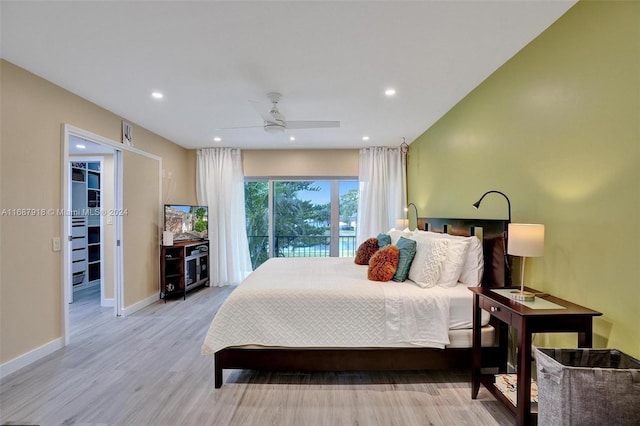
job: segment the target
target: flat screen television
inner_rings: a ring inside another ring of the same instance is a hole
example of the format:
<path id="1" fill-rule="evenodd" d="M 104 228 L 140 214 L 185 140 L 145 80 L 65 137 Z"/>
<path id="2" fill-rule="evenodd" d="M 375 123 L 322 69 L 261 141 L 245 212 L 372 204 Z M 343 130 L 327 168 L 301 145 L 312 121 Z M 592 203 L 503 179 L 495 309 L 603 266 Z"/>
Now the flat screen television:
<path id="1" fill-rule="evenodd" d="M 203 240 L 208 238 L 208 210 L 207 206 L 188 205 L 180 205 L 173 204 L 164 206 L 164 230 L 173 233 L 173 241 L 182 241 Z"/>

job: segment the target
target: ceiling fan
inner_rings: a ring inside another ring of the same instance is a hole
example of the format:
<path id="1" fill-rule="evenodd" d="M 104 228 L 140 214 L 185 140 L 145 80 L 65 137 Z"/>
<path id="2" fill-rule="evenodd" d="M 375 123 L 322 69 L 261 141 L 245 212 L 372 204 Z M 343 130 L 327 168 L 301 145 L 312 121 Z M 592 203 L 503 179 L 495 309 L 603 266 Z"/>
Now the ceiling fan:
<path id="1" fill-rule="evenodd" d="M 278 104 L 282 97 L 281 93 L 275 92 L 271 92 L 266 95 L 272 104 L 271 109 L 267 111 L 262 103 L 255 101 L 250 101 L 264 120 L 263 126 L 255 126 L 227 128 L 228 129 L 247 128 L 256 127 L 263 127 L 267 133 L 281 133 L 288 129 L 332 128 L 340 127 L 340 121 L 287 121 L 282 113 L 278 109 Z"/>

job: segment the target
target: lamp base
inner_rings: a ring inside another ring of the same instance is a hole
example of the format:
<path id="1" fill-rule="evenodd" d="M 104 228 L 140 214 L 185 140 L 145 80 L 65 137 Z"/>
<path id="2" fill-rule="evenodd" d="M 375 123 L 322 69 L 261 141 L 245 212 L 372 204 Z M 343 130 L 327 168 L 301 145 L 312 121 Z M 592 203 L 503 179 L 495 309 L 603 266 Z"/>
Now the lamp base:
<path id="1" fill-rule="evenodd" d="M 515 290 L 510 292 L 510 296 L 512 299 L 520 301 L 534 301 L 535 299 L 535 294 L 527 291 Z"/>

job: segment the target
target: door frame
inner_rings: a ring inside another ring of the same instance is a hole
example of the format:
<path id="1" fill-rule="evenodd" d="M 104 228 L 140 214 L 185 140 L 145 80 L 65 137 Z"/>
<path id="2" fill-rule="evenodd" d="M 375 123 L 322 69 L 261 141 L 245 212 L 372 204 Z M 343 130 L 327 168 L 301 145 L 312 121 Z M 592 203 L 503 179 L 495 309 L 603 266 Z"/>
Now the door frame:
<path id="1" fill-rule="evenodd" d="M 72 294 L 71 281 L 72 277 L 71 268 L 71 184 L 71 158 L 69 154 L 69 140 L 72 135 L 92 142 L 109 147 L 114 150 L 114 209 L 121 209 L 122 203 L 122 180 L 121 176 L 122 162 L 122 144 L 101 136 L 64 123 L 62 140 L 63 144 L 62 190 L 63 188 L 62 201 L 63 210 L 61 215 L 63 240 L 61 245 L 63 250 L 62 262 L 63 310 L 63 332 L 65 347 L 70 342 L 69 304 L 72 300 Z M 122 283 L 122 249 L 118 243 L 122 238 L 122 217 L 115 215 L 114 220 L 116 244 L 114 262 L 114 316 L 117 316 L 122 307 L 118 301 L 123 299 L 120 294 L 123 290 Z M 101 283 L 101 294 L 105 284 Z M 104 277 L 104 270 L 100 276 Z M 103 246 L 103 250 L 108 249 Z"/>
<path id="2" fill-rule="evenodd" d="M 65 123 L 62 127 L 62 166 L 61 170 L 62 186 L 62 202 L 63 210 L 60 216 L 63 239 L 61 243 L 63 253 L 62 258 L 62 300 L 63 322 L 62 326 L 65 346 L 70 343 L 69 306 L 69 294 L 71 289 L 68 284 L 71 279 L 71 214 L 65 214 L 66 209 L 70 208 L 71 184 L 71 169 L 69 159 L 69 139 L 71 135 L 102 145 L 107 146 L 114 149 L 114 210 L 123 211 L 123 179 L 124 161 L 123 152 L 126 151 L 158 161 L 158 224 L 162 227 L 162 204 L 163 200 L 162 191 L 163 186 L 162 176 L 163 170 L 162 157 L 138 149 Z M 114 316 L 125 316 L 124 295 L 124 267 L 123 252 L 124 242 L 123 231 L 124 227 L 122 215 L 113 215 L 115 230 L 114 285 Z M 160 238 L 157 242 L 157 258 L 159 258 L 160 248 Z M 159 228 L 159 239 L 162 233 Z M 158 271 L 160 266 L 158 261 Z"/>

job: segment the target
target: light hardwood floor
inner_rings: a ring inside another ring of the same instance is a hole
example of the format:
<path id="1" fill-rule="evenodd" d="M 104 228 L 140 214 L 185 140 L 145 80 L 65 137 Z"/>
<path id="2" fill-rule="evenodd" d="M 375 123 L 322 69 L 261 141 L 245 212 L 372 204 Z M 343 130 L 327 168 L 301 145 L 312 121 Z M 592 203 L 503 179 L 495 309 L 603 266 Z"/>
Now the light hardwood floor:
<path id="1" fill-rule="evenodd" d="M 221 389 L 214 389 L 212 359 L 199 354 L 205 333 L 217 309 L 232 290 L 228 288 L 206 288 L 192 293 L 186 298 L 156 303 L 126 318 L 114 318 L 112 308 L 101 308 L 79 303 L 70 310 L 74 322 L 71 344 L 40 361 L 5 378 L 0 385 L 0 423 L 52 425 L 69 424 L 98 425 L 509 425 L 514 423 L 513 417 L 485 389 L 481 389 L 478 400 L 471 400 L 469 372 L 450 371 L 407 373 L 264 373 L 240 370 L 225 371 L 225 383 Z"/>

